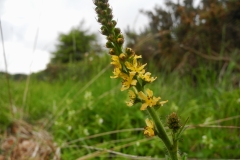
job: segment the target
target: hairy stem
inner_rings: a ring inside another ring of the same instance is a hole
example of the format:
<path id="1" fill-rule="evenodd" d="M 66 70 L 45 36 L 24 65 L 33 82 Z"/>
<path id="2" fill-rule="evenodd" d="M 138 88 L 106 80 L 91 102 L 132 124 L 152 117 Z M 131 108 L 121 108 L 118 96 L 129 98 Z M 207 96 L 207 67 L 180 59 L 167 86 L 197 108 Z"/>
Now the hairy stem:
<path id="1" fill-rule="evenodd" d="M 175 141 L 174 140 L 173 145 L 170 139 L 167 134 L 166 130 L 165 130 L 163 125 L 158 115 L 153 107 L 148 107 L 147 109 L 155 124 L 156 129 L 158 133 L 157 133 L 159 138 L 162 140 L 166 147 L 169 153 L 172 160 L 178 160 L 177 151 L 178 150 L 177 146 L 177 142 Z"/>

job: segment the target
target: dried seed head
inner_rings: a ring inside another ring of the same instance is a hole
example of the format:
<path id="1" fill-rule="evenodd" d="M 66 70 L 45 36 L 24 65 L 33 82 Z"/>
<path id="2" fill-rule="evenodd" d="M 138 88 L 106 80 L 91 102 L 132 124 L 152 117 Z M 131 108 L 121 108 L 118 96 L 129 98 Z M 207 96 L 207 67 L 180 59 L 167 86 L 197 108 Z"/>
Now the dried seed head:
<path id="1" fill-rule="evenodd" d="M 179 116 L 178 118 L 178 115 L 174 112 L 170 114 L 167 118 L 167 124 L 170 129 L 175 133 L 181 128 Z"/>

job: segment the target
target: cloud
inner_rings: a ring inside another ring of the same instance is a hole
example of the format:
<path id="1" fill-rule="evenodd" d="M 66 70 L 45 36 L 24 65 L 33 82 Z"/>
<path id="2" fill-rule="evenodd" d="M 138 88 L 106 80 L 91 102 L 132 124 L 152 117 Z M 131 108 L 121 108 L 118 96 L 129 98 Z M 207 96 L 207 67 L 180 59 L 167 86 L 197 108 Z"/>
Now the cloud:
<path id="1" fill-rule="evenodd" d="M 28 74 L 31 72 L 36 72 L 45 68 L 47 63 L 49 62 L 49 55 L 47 51 L 40 50 L 36 50 L 34 53 L 33 50 L 31 48 L 27 48 L 23 45 L 19 43 L 7 42 L 5 44 L 5 49 L 7 61 L 8 71 L 13 74 L 16 73 L 21 73 Z M 3 66 L 4 68 L 4 62 L 2 57 L 0 60 L 1 69 Z"/>

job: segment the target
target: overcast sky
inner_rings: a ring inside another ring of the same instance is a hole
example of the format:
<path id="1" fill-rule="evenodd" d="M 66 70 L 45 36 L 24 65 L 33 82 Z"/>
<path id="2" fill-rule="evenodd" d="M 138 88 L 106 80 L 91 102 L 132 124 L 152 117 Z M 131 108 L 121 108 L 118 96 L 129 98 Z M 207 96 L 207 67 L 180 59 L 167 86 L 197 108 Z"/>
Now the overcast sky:
<path id="1" fill-rule="evenodd" d="M 54 48 L 54 47 L 57 42 L 58 33 L 65 33 L 69 32 L 71 28 L 78 25 L 83 20 L 85 20 L 84 28 L 89 28 L 91 32 L 98 33 L 100 26 L 95 20 L 96 16 L 92 0 L 0 0 L 0 15 L 4 39 L 5 52 L 7 57 L 8 73 L 25 73 L 36 72 L 45 69 L 46 65 L 49 61 L 50 57 L 50 53 Z M 162 0 L 109 0 L 111 6 L 112 6 L 115 19 L 118 21 L 118 26 L 123 30 L 129 26 L 138 30 L 144 27 L 148 22 L 147 17 L 139 13 L 140 9 L 148 10 L 153 9 L 155 5 L 163 6 Z M 5 71 L 5 68 L 2 42 L 0 45 L 0 71 Z M 36 49 L 33 53 L 34 43 L 36 36 L 37 38 Z"/>

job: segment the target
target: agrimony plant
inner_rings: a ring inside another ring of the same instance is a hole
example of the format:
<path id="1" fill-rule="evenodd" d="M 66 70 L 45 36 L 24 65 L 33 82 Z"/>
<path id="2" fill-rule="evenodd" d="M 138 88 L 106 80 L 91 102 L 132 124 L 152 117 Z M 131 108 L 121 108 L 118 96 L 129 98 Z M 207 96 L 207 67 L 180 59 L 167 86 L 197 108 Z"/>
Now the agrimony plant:
<path id="1" fill-rule="evenodd" d="M 142 57 L 141 55 L 137 55 L 131 48 L 123 48 L 124 41 L 124 37 L 122 33 L 121 34 L 121 29 L 116 27 L 117 23 L 113 18 L 112 10 L 109 5 L 108 0 L 95 0 L 93 1 L 96 6 L 95 10 L 97 14 L 97 20 L 101 25 L 101 34 L 105 35 L 107 40 L 106 46 L 109 50 L 109 54 L 111 55 L 111 64 L 114 66 L 113 75 L 111 78 L 118 78 L 122 79 L 122 84 L 121 91 L 128 90 L 129 100 L 130 101 L 126 102 L 127 106 L 132 106 L 137 103 L 142 103 L 140 110 L 149 112 L 151 119 L 145 119 L 146 125 L 143 133 L 148 137 L 158 136 L 164 143 L 168 151 L 169 159 L 176 160 L 185 158 L 181 157 L 178 151 L 178 142 L 182 132 L 184 130 L 184 126 L 185 125 L 181 126 L 180 121 L 176 113 L 170 114 L 167 119 L 168 126 L 171 131 L 171 139 L 168 135 L 156 111 L 158 109 L 165 104 L 168 100 L 162 101 L 160 97 L 156 97 L 151 89 L 147 88 L 146 85 L 155 81 L 157 77 L 152 77 L 150 72 L 148 72 L 144 69 L 147 64 L 143 64 L 139 61 Z"/>

